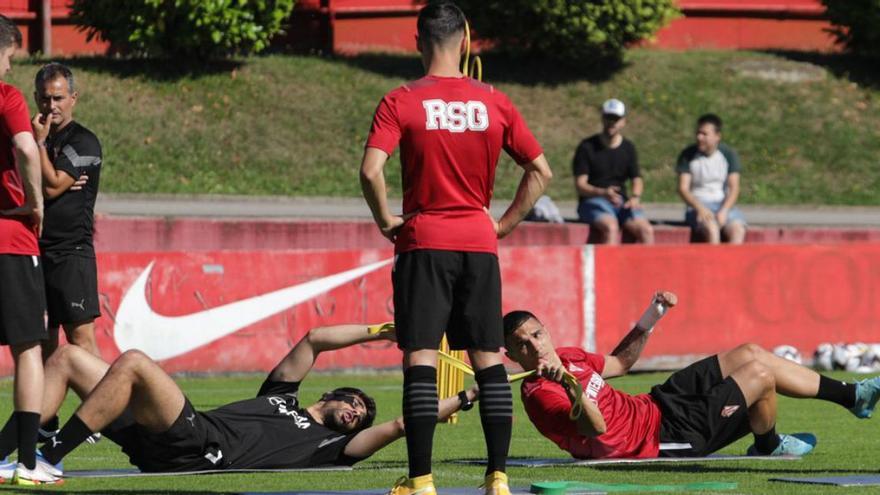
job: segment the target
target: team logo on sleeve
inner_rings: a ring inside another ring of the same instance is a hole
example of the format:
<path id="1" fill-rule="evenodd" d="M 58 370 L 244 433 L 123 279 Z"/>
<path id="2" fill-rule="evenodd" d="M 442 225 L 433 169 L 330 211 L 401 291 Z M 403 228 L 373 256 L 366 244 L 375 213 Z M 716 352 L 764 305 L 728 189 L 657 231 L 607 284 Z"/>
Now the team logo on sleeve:
<path id="1" fill-rule="evenodd" d="M 426 130 L 445 130 L 455 133 L 461 133 L 467 130 L 482 132 L 489 128 L 489 118 L 486 105 L 480 101 L 474 101 L 462 102 L 458 101 L 446 102 L 440 99 L 430 99 L 422 102 L 426 115 Z"/>

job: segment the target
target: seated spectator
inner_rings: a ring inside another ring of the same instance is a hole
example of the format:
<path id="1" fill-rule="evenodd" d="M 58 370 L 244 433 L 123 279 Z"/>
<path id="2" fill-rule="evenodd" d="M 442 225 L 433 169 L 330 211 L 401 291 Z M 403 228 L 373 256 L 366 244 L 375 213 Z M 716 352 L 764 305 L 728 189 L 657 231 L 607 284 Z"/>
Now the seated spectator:
<path id="1" fill-rule="evenodd" d="M 644 188 L 638 165 L 636 150 L 632 142 L 622 136 L 621 132 L 626 124 L 624 103 L 616 99 L 609 99 L 601 106 L 603 131 L 585 139 L 578 145 L 573 162 L 573 169 L 576 189 L 579 197 L 578 216 L 581 221 L 590 224 L 590 239 L 601 244 L 619 244 L 621 227 L 639 243 L 652 244 L 654 239 L 652 226 L 646 218 L 640 203 L 640 197 Z M 626 184 L 628 180 L 632 180 L 632 194 L 627 193 Z"/>
<path id="2" fill-rule="evenodd" d="M 681 151 L 677 163 L 677 171 L 679 175 L 678 193 L 687 205 L 685 220 L 692 230 L 692 239 L 698 242 L 705 242 L 716 244 L 723 240 L 732 244 L 742 244 L 745 238 L 746 224 L 744 216 L 735 205 L 739 195 L 741 167 L 736 152 L 721 142 L 722 120 L 715 114 L 705 114 L 697 120 L 696 143 Z"/>

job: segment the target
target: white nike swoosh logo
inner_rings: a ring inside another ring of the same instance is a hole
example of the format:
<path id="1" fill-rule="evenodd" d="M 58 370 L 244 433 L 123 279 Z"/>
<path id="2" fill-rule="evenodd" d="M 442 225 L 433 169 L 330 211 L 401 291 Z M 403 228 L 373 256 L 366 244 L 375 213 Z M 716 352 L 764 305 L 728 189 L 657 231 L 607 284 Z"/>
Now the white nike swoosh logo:
<path id="1" fill-rule="evenodd" d="M 343 439 L 347 437 L 343 435 L 344 436 L 340 436 L 328 439 L 324 439 L 318 446 L 318 450 L 319 449 Z"/>
<path id="2" fill-rule="evenodd" d="M 146 288 L 154 262 L 150 263 L 125 294 L 118 308 L 114 328 L 114 340 L 121 353 L 134 348 L 140 350 L 155 360 L 164 360 L 184 354 L 237 331 L 259 321 L 363 276 L 393 262 L 389 259 L 325 277 L 185 316 L 167 317 L 154 312 L 146 298 Z"/>

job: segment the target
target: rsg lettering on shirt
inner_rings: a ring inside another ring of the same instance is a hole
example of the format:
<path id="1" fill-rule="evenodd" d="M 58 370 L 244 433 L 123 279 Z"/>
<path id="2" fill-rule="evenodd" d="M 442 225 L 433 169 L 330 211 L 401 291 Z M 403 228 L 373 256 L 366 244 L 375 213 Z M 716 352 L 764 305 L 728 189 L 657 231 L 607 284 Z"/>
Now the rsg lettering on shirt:
<path id="1" fill-rule="evenodd" d="M 595 404 L 597 404 L 598 396 L 599 393 L 605 384 L 605 382 L 601 376 L 597 373 L 593 372 L 585 391 L 589 400 Z"/>
<path id="2" fill-rule="evenodd" d="M 445 130 L 455 133 L 461 133 L 467 130 L 476 131 L 485 131 L 489 126 L 489 118 L 486 105 L 480 101 L 472 101 L 462 102 L 458 101 L 446 102 L 440 99 L 429 99 L 422 102 L 426 115 L 426 130 Z"/>

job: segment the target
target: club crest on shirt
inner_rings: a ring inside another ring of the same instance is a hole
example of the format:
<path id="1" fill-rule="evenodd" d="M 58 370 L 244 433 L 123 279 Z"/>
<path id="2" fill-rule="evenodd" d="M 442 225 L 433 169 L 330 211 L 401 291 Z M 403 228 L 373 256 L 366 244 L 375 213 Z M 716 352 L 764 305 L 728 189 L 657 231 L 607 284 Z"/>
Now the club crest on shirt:
<path id="1" fill-rule="evenodd" d="M 573 363 L 570 363 L 568 369 L 571 372 L 581 372 L 585 371 L 584 369 L 580 367 Z"/>
<path id="2" fill-rule="evenodd" d="M 480 101 L 472 101 L 464 102 L 458 101 L 446 102 L 440 99 L 431 99 L 422 101 L 426 116 L 426 130 L 445 130 L 455 133 L 461 133 L 467 130 L 474 131 L 485 131 L 489 126 L 489 117 L 486 105 Z"/>
<path id="3" fill-rule="evenodd" d="M 300 414 L 294 409 L 289 408 L 286 400 L 280 397 L 275 396 L 271 396 L 267 398 L 270 404 L 277 407 L 276 412 L 279 414 L 285 415 L 293 418 L 295 424 L 298 428 L 303 429 L 310 428 L 311 424 L 308 418 Z"/>
<path id="4" fill-rule="evenodd" d="M 728 405 L 723 408 L 721 412 L 721 417 L 726 418 L 728 418 L 732 416 L 740 407 L 739 405 Z"/>

